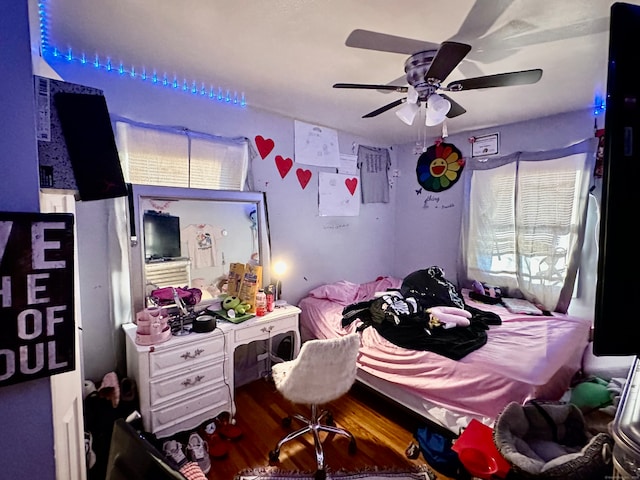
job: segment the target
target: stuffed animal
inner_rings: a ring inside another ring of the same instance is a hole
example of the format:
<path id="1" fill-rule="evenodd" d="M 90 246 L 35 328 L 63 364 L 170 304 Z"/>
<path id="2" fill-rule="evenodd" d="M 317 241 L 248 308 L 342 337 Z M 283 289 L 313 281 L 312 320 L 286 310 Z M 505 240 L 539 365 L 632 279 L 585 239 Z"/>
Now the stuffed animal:
<path id="1" fill-rule="evenodd" d="M 223 299 L 222 303 L 222 307 L 229 315 L 233 310 L 233 317 L 236 314 L 243 315 L 250 310 L 251 306 L 249 303 L 241 301 L 239 297 L 235 296 L 228 295 Z"/>
<path id="2" fill-rule="evenodd" d="M 442 325 L 445 329 L 459 326 L 462 327 L 470 326 L 470 319 L 472 315 L 470 312 L 456 307 L 442 306 L 437 306 L 426 309 L 430 316 L 429 326 L 433 326 Z"/>

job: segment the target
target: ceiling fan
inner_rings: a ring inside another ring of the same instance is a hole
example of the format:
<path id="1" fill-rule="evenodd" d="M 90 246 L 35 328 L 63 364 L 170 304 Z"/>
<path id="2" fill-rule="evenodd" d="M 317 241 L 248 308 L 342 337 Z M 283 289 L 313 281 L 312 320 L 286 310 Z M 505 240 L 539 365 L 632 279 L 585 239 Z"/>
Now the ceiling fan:
<path id="1" fill-rule="evenodd" d="M 384 92 L 392 91 L 407 94 L 407 96 L 396 100 L 366 114 L 362 118 L 371 118 L 405 103 L 396 113 L 401 120 L 411 125 L 422 104 L 426 105 L 426 125 L 436 125 L 446 118 L 453 118 L 466 113 L 465 109 L 446 94 L 438 94 L 437 91 L 454 92 L 477 89 L 532 84 L 538 82 L 542 75 L 542 69 L 535 69 L 488 75 L 453 81 L 443 85 L 446 79 L 472 49 L 470 45 L 453 41 L 445 41 L 440 45 L 363 30 L 354 30 L 346 41 L 347 46 L 390 52 L 410 54 L 409 58 L 405 61 L 405 85 L 397 85 L 395 81 L 385 85 L 345 83 L 336 83 L 332 87 L 347 89 L 369 89 Z"/>

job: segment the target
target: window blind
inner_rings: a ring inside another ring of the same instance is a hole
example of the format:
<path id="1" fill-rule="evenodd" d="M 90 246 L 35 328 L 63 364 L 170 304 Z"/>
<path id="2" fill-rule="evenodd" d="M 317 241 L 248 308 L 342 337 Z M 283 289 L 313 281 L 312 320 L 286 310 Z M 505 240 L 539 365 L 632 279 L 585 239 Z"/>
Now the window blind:
<path id="1" fill-rule="evenodd" d="M 466 194 L 463 221 L 460 280 L 464 283 L 475 280 L 518 290 L 531 300 L 539 301 L 550 310 L 563 311 L 568 305 L 567 292 L 571 293 L 577 270 L 577 263 L 584 234 L 587 191 L 593 163 L 593 142 L 588 141 L 563 149 L 546 152 L 520 152 L 494 161 L 492 165 L 471 165 Z"/>
<path id="2" fill-rule="evenodd" d="M 229 139 L 193 132 L 185 129 L 147 126 L 123 121 L 116 121 L 116 136 L 123 173 L 127 182 L 136 184 L 223 190 L 243 190 L 247 175 L 249 154 L 247 139 Z"/>

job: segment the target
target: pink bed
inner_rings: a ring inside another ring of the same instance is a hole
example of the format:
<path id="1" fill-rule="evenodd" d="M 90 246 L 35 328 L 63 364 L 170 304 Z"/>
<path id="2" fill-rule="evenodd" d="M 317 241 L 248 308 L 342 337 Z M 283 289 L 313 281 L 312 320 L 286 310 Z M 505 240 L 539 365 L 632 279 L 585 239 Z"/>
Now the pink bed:
<path id="1" fill-rule="evenodd" d="M 491 305 L 474 301 L 463 291 L 464 298 L 468 305 L 498 314 L 502 321 L 502 325 L 490 325 L 486 344 L 457 361 L 428 351 L 408 350 L 390 343 L 371 326 L 362 330 L 362 343 L 358 376 L 359 380 L 382 394 L 456 433 L 474 417 L 490 426 L 499 412 L 511 401 L 524 402 L 529 399 L 557 400 L 566 392 L 575 373 L 580 369 L 582 355 L 588 343 L 590 322 L 566 315 L 542 316 L 513 314 L 500 305 Z M 401 286 L 401 279 L 385 277 L 360 285 L 344 281 L 317 287 L 298 303 L 301 309 L 300 326 L 302 339 L 327 338 L 345 335 L 355 330 L 362 323 L 358 319 L 345 328 L 342 327 L 342 311 L 345 306 L 371 298 L 376 293 Z"/>

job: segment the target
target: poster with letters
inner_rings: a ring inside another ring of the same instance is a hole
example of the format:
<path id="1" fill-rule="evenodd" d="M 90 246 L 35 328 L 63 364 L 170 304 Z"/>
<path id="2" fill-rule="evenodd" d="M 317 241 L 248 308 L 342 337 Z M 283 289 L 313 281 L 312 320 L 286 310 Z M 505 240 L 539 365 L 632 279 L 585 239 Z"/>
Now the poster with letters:
<path id="1" fill-rule="evenodd" d="M 2 327 L 0 338 L 0 387 L 69 371 L 75 370 L 74 266 L 73 214 L 12 213 L 0 212 L 0 320 Z"/>

